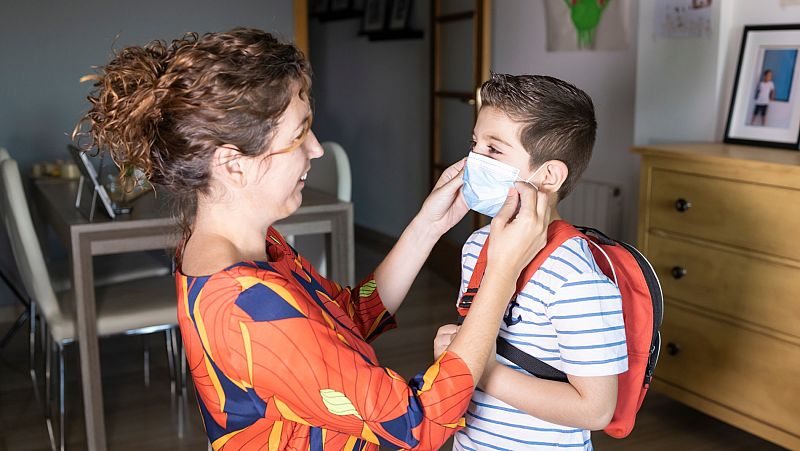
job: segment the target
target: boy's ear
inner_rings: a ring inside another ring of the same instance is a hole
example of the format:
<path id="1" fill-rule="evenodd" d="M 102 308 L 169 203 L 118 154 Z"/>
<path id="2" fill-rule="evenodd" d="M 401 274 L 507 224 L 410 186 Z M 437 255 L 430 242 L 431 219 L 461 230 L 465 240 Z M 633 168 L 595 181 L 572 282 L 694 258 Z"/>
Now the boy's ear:
<path id="1" fill-rule="evenodd" d="M 226 144 L 216 148 L 212 157 L 211 168 L 211 173 L 224 184 L 229 186 L 242 187 L 247 183 L 243 155 L 237 147 L 233 145 Z"/>
<path id="2" fill-rule="evenodd" d="M 565 163 L 559 160 L 551 160 L 544 163 L 543 176 L 539 185 L 539 191 L 549 194 L 558 192 L 568 176 L 569 170 Z"/>

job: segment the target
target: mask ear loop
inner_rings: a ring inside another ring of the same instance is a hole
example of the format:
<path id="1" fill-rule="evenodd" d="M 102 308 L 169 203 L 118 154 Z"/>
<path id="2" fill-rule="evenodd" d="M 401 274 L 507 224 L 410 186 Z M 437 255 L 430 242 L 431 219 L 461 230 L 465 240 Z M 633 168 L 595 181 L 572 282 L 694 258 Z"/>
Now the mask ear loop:
<path id="1" fill-rule="evenodd" d="M 522 179 L 518 177 L 518 181 L 521 181 L 530 185 L 538 192 L 539 191 L 539 187 L 530 180 L 533 178 L 537 175 L 539 171 L 546 167 L 543 163 L 532 175 L 531 175 L 526 179 Z"/>

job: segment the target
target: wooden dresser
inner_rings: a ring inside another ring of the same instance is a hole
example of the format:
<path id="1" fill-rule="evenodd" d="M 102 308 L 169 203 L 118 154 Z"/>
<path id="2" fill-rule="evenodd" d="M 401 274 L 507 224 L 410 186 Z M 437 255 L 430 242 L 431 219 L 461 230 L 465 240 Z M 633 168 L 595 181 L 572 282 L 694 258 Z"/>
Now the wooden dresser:
<path id="1" fill-rule="evenodd" d="M 800 152 L 709 143 L 705 144 L 654 145 L 633 149 L 642 156 L 638 244 L 658 272 L 665 296 L 665 315 L 662 331 L 661 356 L 655 371 L 654 388 L 696 409 L 790 449 L 800 449 Z"/>

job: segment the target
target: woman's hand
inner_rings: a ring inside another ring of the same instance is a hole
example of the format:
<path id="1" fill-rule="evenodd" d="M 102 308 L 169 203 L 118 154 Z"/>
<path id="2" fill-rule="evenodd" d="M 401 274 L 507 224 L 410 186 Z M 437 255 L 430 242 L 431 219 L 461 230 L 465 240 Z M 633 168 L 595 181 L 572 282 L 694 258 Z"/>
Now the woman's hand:
<path id="1" fill-rule="evenodd" d="M 487 259 L 487 267 L 503 266 L 515 275 L 515 279 L 541 249 L 545 246 L 547 238 L 547 231 L 550 221 L 550 211 L 547 194 L 540 192 L 528 183 L 518 182 L 509 191 L 508 196 L 502 208 L 491 222 L 490 235 L 490 242 Z"/>
<path id="2" fill-rule="evenodd" d="M 461 326 L 453 324 L 447 324 L 440 327 L 434 340 L 434 360 L 438 359 L 445 351 L 449 347 Z"/>
<path id="3" fill-rule="evenodd" d="M 466 159 L 462 159 L 449 167 L 443 172 L 432 191 L 424 202 L 420 211 L 417 216 L 417 220 L 422 221 L 426 229 L 441 236 L 462 219 L 469 209 L 461 193 L 463 171 Z"/>

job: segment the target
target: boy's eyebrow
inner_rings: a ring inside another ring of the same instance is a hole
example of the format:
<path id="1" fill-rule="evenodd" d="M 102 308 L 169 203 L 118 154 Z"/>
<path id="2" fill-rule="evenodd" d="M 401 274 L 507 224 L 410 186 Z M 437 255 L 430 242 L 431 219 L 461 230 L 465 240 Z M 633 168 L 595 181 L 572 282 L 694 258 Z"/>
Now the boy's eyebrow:
<path id="1" fill-rule="evenodd" d="M 494 135 L 488 135 L 487 138 L 501 143 L 508 147 L 513 147 L 513 146 L 504 140 Z"/>

